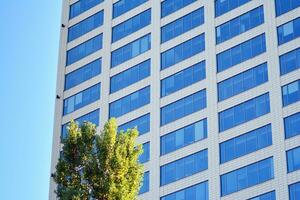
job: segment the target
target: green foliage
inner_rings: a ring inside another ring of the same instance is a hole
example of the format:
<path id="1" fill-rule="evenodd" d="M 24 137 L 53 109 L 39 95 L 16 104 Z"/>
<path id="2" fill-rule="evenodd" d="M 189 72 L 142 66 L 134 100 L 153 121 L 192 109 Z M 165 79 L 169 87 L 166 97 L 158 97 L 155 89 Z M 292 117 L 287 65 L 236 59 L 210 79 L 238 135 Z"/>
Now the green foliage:
<path id="1" fill-rule="evenodd" d="M 142 151 L 141 145 L 136 145 L 136 140 L 139 132 L 135 129 L 130 129 L 125 132 L 118 133 L 116 121 L 112 118 L 106 124 L 99 137 L 96 133 L 96 126 L 86 122 L 80 127 L 73 121 L 69 125 L 68 137 L 63 142 L 62 158 L 60 158 L 56 167 L 56 172 L 52 175 L 58 186 L 56 193 L 59 198 L 63 200 L 87 200 L 91 197 L 100 200 L 136 200 L 141 183 L 143 174 L 143 166 L 138 162 L 138 158 Z"/>

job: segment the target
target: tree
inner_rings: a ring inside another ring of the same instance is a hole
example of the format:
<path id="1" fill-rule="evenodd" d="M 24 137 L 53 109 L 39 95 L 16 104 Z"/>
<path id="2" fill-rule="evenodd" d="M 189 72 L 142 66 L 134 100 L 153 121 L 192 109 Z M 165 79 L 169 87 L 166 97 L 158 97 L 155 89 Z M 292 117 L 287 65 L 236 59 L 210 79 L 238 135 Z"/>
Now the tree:
<path id="1" fill-rule="evenodd" d="M 129 129 L 125 132 L 117 132 L 117 124 L 113 117 L 105 124 L 104 129 L 99 136 L 96 133 L 96 126 L 88 122 L 84 122 L 80 127 L 72 120 L 69 126 L 68 137 L 62 141 L 63 144 L 62 155 L 57 164 L 56 171 L 53 175 L 54 180 L 58 185 L 56 192 L 58 197 L 63 200 L 83 200 L 93 198 L 99 200 L 132 200 L 136 199 L 141 185 L 143 174 L 143 166 L 139 163 L 138 159 L 143 150 L 141 145 L 136 145 L 136 139 L 138 135 L 137 129 Z"/>

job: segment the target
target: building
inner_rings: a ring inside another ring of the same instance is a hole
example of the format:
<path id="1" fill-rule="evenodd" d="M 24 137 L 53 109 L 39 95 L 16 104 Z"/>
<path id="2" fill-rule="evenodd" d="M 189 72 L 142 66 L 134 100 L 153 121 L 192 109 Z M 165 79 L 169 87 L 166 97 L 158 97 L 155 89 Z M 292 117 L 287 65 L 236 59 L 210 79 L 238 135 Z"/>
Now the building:
<path id="1" fill-rule="evenodd" d="M 138 141 L 144 145 L 145 153 L 141 159 L 145 166 L 145 179 L 140 198 L 150 200 L 191 200 L 195 199 L 226 200 L 266 199 L 271 200 L 300 200 L 300 21 L 300 0 L 128 0 L 64 0 L 63 7 L 60 49 L 57 78 L 57 96 L 55 114 L 52 167 L 52 172 L 60 153 L 60 138 L 65 136 L 65 125 L 72 119 L 91 121 L 102 127 L 109 117 L 116 117 L 121 130 L 137 125 L 141 132 Z M 50 199 L 55 199 L 53 192 L 55 186 L 52 181 L 50 188 Z"/>

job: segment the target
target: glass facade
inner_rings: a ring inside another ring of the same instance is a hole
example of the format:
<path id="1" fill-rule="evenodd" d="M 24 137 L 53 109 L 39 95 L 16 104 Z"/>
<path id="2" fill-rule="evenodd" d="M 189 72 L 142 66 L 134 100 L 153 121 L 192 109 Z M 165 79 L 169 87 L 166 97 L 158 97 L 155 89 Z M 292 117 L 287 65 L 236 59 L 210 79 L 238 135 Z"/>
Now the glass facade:
<path id="1" fill-rule="evenodd" d="M 109 114 L 110 118 L 113 117 L 119 117 L 130 112 L 139 108 L 150 103 L 150 86 L 148 86 L 135 92 L 124 97 L 109 104 Z"/>
<path id="2" fill-rule="evenodd" d="M 63 107 L 63 115 L 66 115 L 75 111 L 83 107 L 96 101 L 100 99 L 100 83 L 99 83 L 76 94 L 64 100 Z"/>
<path id="3" fill-rule="evenodd" d="M 300 0 L 275 0 L 276 11 L 276 15 L 279 16 L 288 12 L 300 6 Z"/>
<path id="4" fill-rule="evenodd" d="M 277 28 L 278 36 L 278 44 L 281 45 L 297 38 L 300 36 L 300 17 L 282 25 Z"/>
<path id="5" fill-rule="evenodd" d="M 268 74 L 267 63 L 265 63 L 260 65 L 243 72 L 230 78 L 218 83 L 218 100 L 220 101 L 224 100 L 241 93 L 251 89 L 264 83 L 268 81 Z"/>
<path id="6" fill-rule="evenodd" d="M 261 34 L 261 35 L 255 37 L 238 45 L 233 47 L 218 54 L 217 55 L 217 71 L 220 72 L 225 70 L 252 58 L 261 54 L 265 52 L 266 51 L 265 34 Z"/>
<path id="7" fill-rule="evenodd" d="M 168 68 L 176 64 L 201 52 L 205 50 L 205 46 L 204 33 L 180 44 L 162 53 L 161 54 L 161 70 Z"/>
<path id="8" fill-rule="evenodd" d="M 148 1 L 149 0 L 120 0 L 113 4 L 113 18 L 115 18 L 131 10 Z"/>
<path id="9" fill-rule="evenodd" d="M 150 76 L 151 71 L 150 66 L 151 63 L 150 60 L 147 60 L 126 70 L 118 74 L 111 77 L 110 80 L 110 93 L 113 93 L 118 91 L 135 83 Z"/>
<path id="10" fill-rule="evenodd" d="M 148 171 L 144 173 L 142 185 L 140 189 L 139 194 L 143 194 L 144 193 L 149 192 L 150 178 L 149 176 L 150 172 Z"/>
<path id="11" fill-rule="evenodd" d="M 300 147 L 296 147 L 296 148 L 289 150 L 288 150 L 286 154 L 287 158 L 287 163 L 288 173 L 293 172 L 300 169 Z"/>
<path id="12" fill-rule="evenodd" d="M 225 23 L 217 27 L 216 28 L 216 40 L 217 44 L 221 43 L 232 38 L 245 32 L 260 25 L 264 23 L 264 15 L 263 6 L 261 6 L 248 12 Z"/>
<path id="13" fill-rule="evenodd" d="M 226 141 L 220 144 L 220 163 L 224 163 L 229 161 L 240 157 L 251 153 L 269 146 L 272 145 L 272 139 L 271 124 L 267 125 L 251 131 L 239 136 Z"/>
<path id="14" fill-rule="evenodd" d="M 161 126 L 165 125 L 176 120 L 203 109 L 206 108 L 206 91 L 205 89 L 198 92 L 183 98 L 177 101 L 165 106 L 161 108 Z"/>
<path id="15" fill-rule="evenodd" d="M 204 8 L 202 7 L 198 9 L 166 25 L 161 28 L 161 43 L 167 42 L 168 41 L 184 33 L 189 31 L 198 26 L 202 25 L 204 22 Z"/>
<path id="16" fill-rule="evenodd" d="M 99 35 L 75 47 L 67 51 L 67 59 L 66 64 L 67 66 L 72 64 L 93 53 L 101 49 L 102 49 L 102 34 Z"/>
<path id="17" fill-rule="evenodd" d="M 115 67 L 147 51 L 151 49 L 151 36 L 152 35 L 148 34 L 116 50 L 111 53 L 111 68 Z"/>
<path id="18" fill-rule="evenodd" d="M 265 182 L 274 178 L 273 158 L 271 157 L 246 166 L 228 173 L 223 175 L 221 175 L 221 195 L 224 196 L 258 184 Z"/>
<path id="19" fill-rule="evenodd" d="M 282 87 L 282 92 L 283 106 L 286 106 L 294 103 L 299 101 L 300 99 L 300 80 L 297 80 Z"/>
<path id="20" fill-rule="evenodd" d="M 67 90 L 80 84 L 100 74 L 101 72 L 102 66 L 102 62 L 101 58 L 96 60 L 95 60 L 92 62 L 70 73 L 65 75 L 65 90 Z"/>
<path id="21" fill-rule="evenodd" d="M 146 114 L 133 120 L 121 125 L 118 127 L 118 131 L 122 131 L 120 130 L 126 131 L 128 129 L 134 128 L 136 127 L 139 132 L 139 135 L 141 135 L 149 132 L 150 130 L 150 114 Z"/>
<path id="22" fill-rule="evenodd" d="M 289 200 L 296 200 L 300 199 L 300 182 L 296 182 L 296 183 L 289 185 Z"/>
<path id="23" fill-rule="evenodd" d="M 197 0 L 166 0 L 162 2 L 161 3 L 161 18 L 162 18 L 171 14 L 177 11 L 178 10 L 182 9 L 183 7 L 187 6 L 192 3 L 196 1 Z"/>
<path id="24" fill-rule="evenodd" d="M 284 122 L 285 134 L 286 139 L 299 135 L 300 135 L 300 125 L 299 127 L 300 121 L 300 112 L 299 112 L 284 118 Z"/>
<path id="25" fill-rule="evenodd" d="M 222 15 L 230 11 L 251 1 L 252 0 L 215 0 L 215 16 L 217 17 Z"/>
<path id="26" fill-rule="evenodd" d="M 176 181 L 187 177 L 205 170 L 208 168 L 207 148 L 206 150 L 203 150 L 196 153 L 180 159 L 162 166 L 160 170 L 161 172 L 160 185 L 162 186 Z"/>
<path id="27" fill-rule="evenodd" d="M 205 65 L 205 60 L 201 62 L 196 64 L 166 78 L 162 80 L 161 81 L 161 97 L 163 97 L 171 94 L 177 91 L 189 86 L 206 78 Z"/>
<path id="28" fill-rule="evenodd" d="M 250 200 L 276 200 L 276 198 L 275 191 L 270 191 L 272 192 L 265 193 L 256 197 L 249 199 Z"/>
<path id="29" fill-rule="evenodd" d="M 230 108 L 219 113 L 219 131 L 221 132 L 242 124 L 259 117 L 264 115 L 270 112 L 269 94 L 267 93 L 249 100 L 245 102 Z"/>
<path id="30" fill-rule="evenodd" d="M 115 42 L 145 27 L 150 24 L 151 24 L 151 9 L 149 9 L 145 11 L 123 22 L 117 25 L 112 28 L 112 42 Z"/>
<path id="31" fill-rule="evenodd" d="M 281 75 L 284 75 L 294 71 L 298 69 L 300 69 L 300 48 L 298 48 L 296 49 L 291 51 L 280 56 L 279 59 L 280 65 L 280 69 Z"/>
<path id="32" fill-rule="evenodd" d="M 70 6 L 70 10 L 69 17 L 71 19 L 90 9 L 93 7 L 94 7 L 104 1 L 105 0 L 80 0 Z"/>
<path id="33" fill-rule="evenodd" d="M 197 122 L 189 125 L 177 130 L 167 134 L 161 137 L 160 145 L 161 155 L 164 155 L 179 149 L 196 142 L 204 139 L 207 138 L 207 119 L 203 119 L 203 120 Z"/>
<path id="34" fill-rule="evenodd" d="M 140 155 L 139 160 L 140 163 L 145 163 L 150 160 L 150 142 L 146 142 L 148 143 L 145 143 L 142 145 L 143 149 L 143 153 Z"/>

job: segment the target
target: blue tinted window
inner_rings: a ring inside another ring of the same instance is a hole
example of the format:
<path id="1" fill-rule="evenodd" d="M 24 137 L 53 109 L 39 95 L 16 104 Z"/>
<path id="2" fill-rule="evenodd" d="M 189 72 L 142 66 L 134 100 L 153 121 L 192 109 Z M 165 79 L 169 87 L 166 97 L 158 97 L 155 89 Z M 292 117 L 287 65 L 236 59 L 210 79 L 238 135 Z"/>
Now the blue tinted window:
<path id="1" fill-rule="evenodd" d="M 224 71 L 225 70 L 233 66 L 243 62 L 263 53 L 266 51 L 265 38 L 265 34 L 262 34 L 242 43 L 229 49 L 217 54 L 217 68 L 218 72 Z"/>
<path id="2" fill-rule="evenodd" d="M 160 185 L 162 186 L 176 181 L 192 175 L 205 170 L 208 168 L 208 165 L 207 150 L 207 149 L 188 156 L 172 162 L 162 166 L 160 170 L 161 172 Z"/>
<path id="3" fill-rule="evenodd" d="M 253 198 L 249 199 L 250 200 L 276 200 L 276 198 L 275 191 L 270 191 L 272 192 L 265 193 Z"/>
<path id="4" fill-rule="evenodd" d="M 117 25 L 112 28 L 112 42 L 115 42 L 137 31 L 150 24 L 151 22 L 151 9 L 149 9 L 145 11 L 123 22 Z"/>
<path id="5" fill-rule="evenodd" d="M 234 9 L 240 6 L 241 6 L 246 3 L 252 1 L 250 0 L 215 0 L 215 15 L 216 17 L 221 15 Z"/>
<path id="6" fill-rule="evenodd" d="M 101 59 L 98 59 L 70 73 L 65 76 L 65 90 L 67 90 L 73 87 L 78 85 L 83 82 L 88 80 L 100 74 L 101 72 Z"/>
<path id="7" fill-rule="evenodd" d="M 131 10 L 149 0 L 120 0 L 113 4 L 113 18 L 115 18 L 125 13 L 130 10 Z"/>
<path id="8" fill-rule="evenodd" d="M 278 36 L 278 45 L 280 45 L 290 41 L 299 37 L 300 35 L 300 18 L 297 18 L 287 23 L 282 25 L 277 28 Z"/>
<path id="9" fill-rule="evenodd" d="M 139 136 L 140 135 L 144 134 L 150 131 L 150 114 L 147 114 L 140 117 L 126 123 L 121 125 L 118 127 L 118 131 L 122 131 L 120 130 L 127 131 L 125 130 L 130 129 L 136 127 L 139 132 Z"/>
<path id="10" fill-rule="evenodd" d="M 296 102 L 300 100 L 300 80 L 297 80 L 282 87 L 282 92 L 283 106 L 286 106 Z"/>
<path id="11" fill-rule="evenodd" d="M 292 172 L 300 169 L 300 147 L 298 147 L 293 149 L 292 149 L 288 151 L 287 152 L 287 160 L 288 172 Z"/>
<path id="12" fill-rule="evenodd" d="M 276 10 L 276 15 L 278 16 L 283 14 L 300 6 L 300 0 L 275 0 Z"/>
<path id="13" fill-rule="evenodd" d="M 296 136 L 296 135 L 300 135 L 300 125 L 299 127 L 300 121 L 300 112 L 295 114 L 294 114 L 285 118 L 284 119 L 285 135 L 286 138 L 290 138 Z"/>
<path id="14" fill-rule="evenodd" d="M 299 48 L 297 49 L 296 49 L 280 56 L 280 67 L 281 75 L 283 75 L 298 69 L 300 68 L 300 48 Z"/>
<path id="15" fill-rule="evenodd" d="M 142 194 L 146 192 L 149 192 L 149 184 L 150 180 L 149 175 L 149 171 L 144 173 L 142 185 L 140 189 L 139 194 Z"/>
<path id="16" fill-rule="evenodd" d="M 224 196 L 241 190 L 250 187 L 264 182 L 274 178 L 273 158 L 271 157 L 272 158 L 265 159 L 241 168 L 230 172 L 223 175 L 221 175 L 221 196 Z"/>
<path id="17" fill-rule="evenodd" d="M 63 113 L 63 115 L 65 115 L 73 112 L 83 107 L 100 99 L 100 83 L 99 83 L 76 94 L 64 100 Z"/>
<path id="18" fill-rule="evenodd" d="M 268 81 L 268 74 L 267 63 L 265 63 L 250 69 L 230 78 L 218 83 L 218 100 L 221 101 L 229 98 L 236 95 L 253 88 L 264 83 Z"/>
<path id="19" fill-rule="evenodd" d="M 177 101 L 165 106 L 161 108 L 161 126 L 162 126 L 169 123 L 188 115 L 203 109 L 206 108 L 206 91 L 205 89 L 198 92 L 183 98 Z"/>
<path id="20" fill-rule="evenodd" d="M 82 21 L 74 25 L 68 29 L 68 42 L 69 42 L 91 31 L 96 28 L 101 26 L 103 23 L 103 11 L 101 11 Z"/>
<path id="21" fill-rule="evenodd" d="M 142 145 L 143 149 L 143 153 L 140 155 L 139 160 L 140 163 L 144 163 L 150 160 L 150 142 L 146 142 L 148 143 L 145 143 Z"/>
<path id="22" fill-rule="evenodd" d="M 109 104 L 109 116 L 112 117 L 119 117 L 127 113 L 137 109 L 145 105 L 150 103 L 150 86 L 144 88 L 126 96 Z"/>
<path id="23" fill-rule="evenodd" d="M 219 131 L 221 132 L 231 128 L 247 122 L 254 119 L 266 114 L 270 112 L 269 94 L 267 93 L 249 100 L 238 105 L 232 107 L 219 113 Z"/>
<path id="24" fill-rule="evenodd" d="M 167 195 L 160 198 L 160 200 L 208 200 L 209 198 L 208 185 L 208 181 L 204 181 L 206 182 L 199 183 L 190 187 L 175 192 Z"/>
<path id="25" fill-rule="evenodd" d="M 75 121 L 80 125 L 82 125 L 84 121 L 89 122 L 90 122 L 96 125 L 97 126 L 99 125 L 99 121 L 100 113 L 99 109 L 96 110 L 91 112 L 74 120 Z M 69 124 L 69 123 L 62 125 L 61 140 L 66 139 L 68 132 L 67 127 Z"/>
<path id="26" fill-rule="evenodd" d="M 242 135 L 226 141 L 220 144 L 220 162 L 223 163 L 248 154 L 258 150 L 266 147 L 272 145 L 272 137 L 271 126 L 270 124 L 265 126 L 246 133 Z"/>
<path id="27" fill-rule="evenodd" d="M 99 35 L 75 47 L 67 51 L 67 58 L 66 65 L 68 65 L 72 64 L 89 55 L 101 49 L 102 49 L 102 34 Z"/>
<path id="28" fill-rule="evenodd" d="M 264 23 L 264 17 L 263 6 L 261 6 L 248 12 L 223 24 L 217 27 L 216 28 L 216 38 L 217 44 L 221 43 L 234 37 L 247 31 Z"/>
<path id="29" fill-rule="evenodd" d="M 300 198 L 300 182 L 299 182 L 289 185 L 289 200 L 299 200 Z"/>
<path id="30" fill-rule="evenodd" d="M 204 22 L 204 8 L 202 7 L 198 9 L 166 25 L 161 28 L 161 43 L 163 43 L 172 39 L 194 28 L 203 24 Z"/>
<path id="31" fill-rule="evenodd" d="M 172 66 L 173 65 L 193 56 L 205 50 L 205 46 L 204 33 L 191 39 L 172 48 L 162 53 L 161 54 L 161 68 L 162 70 Z"/>
<path id="32" fill-rule="evenodd" d="M 177 73 L 166 78 L 161 81 L 161 97 L 163 97 L 171 94 L 177 91 L 186 87 L 202 80 L 205 79 L 206 75 L 205 68 L 205 60 L 201 62 L 196 64 Z"/>
<path id="33" fill-rule="evenodd" d="M 204 139 L 207 138 L 207 119 L 203 119 L 203 120 L 197 122 L 177 130 L 167 134 L 161 137 L 161 155 L 164 155 L 191 144 Z"/>
<path id="34" fill-rule="evenodd" d="M 120 48 L 112 52 L 111 57 L 111 66 L 112 68 L 133 58 L 151 49 L 151 35 L 149 34 L 147 35 L 142 37 Z"/>
<path id="35" fill-rule="evenodd" d="M 161 3 L 161 18 L 162 18 L 173 13 L 182 8 L 196 1 L 197 0 L 166 0 Z"/>
<path id="36" fill-rule="evenodd" d="M 150 76 L 151 69 L 150 68 L 150 59 L 148 60 L 143 62 L 130 68 L 127 70 L 123 71 L 120 73 L 110 78 L 110 92 L 113 93 L 118 91 L 141 80 L 149 76 Z"/>
<path id="37" fill-rule="evenodd" d="M 104 1 L 102 0 L 80 0 L 70 6 L 70 10 L 69 17 L 70 19 L 77 16 L 82 13 L 99 4 Z"/>

